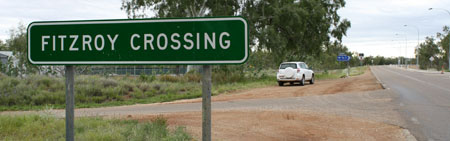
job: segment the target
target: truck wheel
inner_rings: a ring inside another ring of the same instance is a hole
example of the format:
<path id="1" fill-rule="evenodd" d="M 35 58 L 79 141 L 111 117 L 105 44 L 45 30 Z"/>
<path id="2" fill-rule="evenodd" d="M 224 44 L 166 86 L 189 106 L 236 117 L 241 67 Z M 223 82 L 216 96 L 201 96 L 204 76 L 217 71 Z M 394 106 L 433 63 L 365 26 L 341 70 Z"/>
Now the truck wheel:
<path id="1" fill-rule="evenodd" d="M 278 82 L 279 86 L 283 86 L 285 84 L 282 82 Z"/>
<path id="2" fill-rule="evenodd" d="M 300 81 L 300 85 L 303 86 L 304 86 L 305 82 L 305 77 L 303 75 L 302 78 Z"/>
<path id="3" fill-rule="evenodd" d="M 314 74 L 309 82 L 311 83 L 309 84 L 314 84 L 315 83 L 314 80 L 315 82 L 314 78 Z"/>

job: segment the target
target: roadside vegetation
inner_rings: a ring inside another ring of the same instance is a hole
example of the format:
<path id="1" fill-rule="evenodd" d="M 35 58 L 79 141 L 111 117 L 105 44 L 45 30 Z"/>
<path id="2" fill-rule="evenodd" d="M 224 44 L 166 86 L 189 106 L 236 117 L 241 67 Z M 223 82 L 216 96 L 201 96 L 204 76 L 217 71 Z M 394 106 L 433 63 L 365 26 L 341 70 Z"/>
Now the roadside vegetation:
<path id="1" fill-rule="evenodd" d="M 135 120 L 104 119 L 96 117 L 80 118 L 75 121 L 76 125 L 75 128 L 75 140 L 106 140 L 110 141 L 135 140 L 192 140 L 192 137 L 186 132 L 184 127 L 177 127 L 173 129 L 168 128 L 166 119 L 162 117 L 158 117 L 150 122 L 139 122 Z M 65 140 L 65 120 L 62 118 L 57 118 L 46 115 L 25 115 L 21 116 L 0 116 L 0 140 Z"/>
<path id="2" fill-rule="evenodd" d="M 347 69 L 338 69 L 334 70 L 327 70 L 319 72 L 316 72 L 316 76 L 315 74 L 316 80 L 320 80 L 335 79 L 342 78 L 346 77 L 347 71 Z M 351 67 L 349 75 L 351 76 L 355 76 L 363 74 L 368 68 L 367 66 L 364 66 L 360 67 Z"/>
<path id="3" fill-rule="evenodd" d="M 190 73 L 183 75 L 161 75 L 157 76 L 153 75 L 127 76 L 77 75 L 75 81 L 75 102 L 77 108 L 99 107 L 104 106 L 126 105 L 140 103 L 149 103 L 164 102 L 182 99 L 187 99 L 201 97 L 201 75 L 198 73 Z M 42 75 L 31 75 L 23 78 L 17 77 L 12 77 L 0 74 L 0 111 L 11 110 L 38 110 L 49 106 L 56 109 L 65 108 L 65 82 L 63 77 L 54 77 Z M 213 84 L 212 95 L 238 90 L 274 85 L 275 76 L 275 71 L 259 71 L 258 73 L 218 72 L 213 72 L 212 79 Z"/>
<path id="4" fill-rule="evenodd" d="M 148 75 L 132 76 L 78 75 L 75 80 L 75 102 L 77 108 L 83 108 L 126 105 L 141 103 L 152 103 L 165 102 L 183 99 L 188 99 L 201 97 L 201 75 L 198 73 L 189 73 L 184 75 Z M 65 108 L 65 82 L 63 77 L 53 77 L 42 75 L 33 75 L 23 78 L 0 75 L 0 111 L 13 110 L 40 110 L 49 107 L 59 109 Z M 272 69 L 269 70 L 251 71 L 243 73 L 229 72 L 213 72 L 212 79 L 213 84 L 212 95 L 217 95 L 234 91 L 276 85 L 276 70 Z M 333 70 L 316 72 L 316 80 L 343 78 L 346 74 L 346 69 Z M 350 75 L 358 75 L 363 73 L 367 67 L 357 67 L 352 69 Z"/>

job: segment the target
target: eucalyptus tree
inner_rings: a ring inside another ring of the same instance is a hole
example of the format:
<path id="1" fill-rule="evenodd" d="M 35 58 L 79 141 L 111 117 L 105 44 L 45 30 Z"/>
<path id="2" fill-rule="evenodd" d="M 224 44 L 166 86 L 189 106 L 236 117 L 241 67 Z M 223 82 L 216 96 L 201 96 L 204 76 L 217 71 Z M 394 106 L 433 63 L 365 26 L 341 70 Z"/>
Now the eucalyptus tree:
<path id="1" fill-rule="evenodd" d="M 152 15 L 159 18 L 176 17 L 193 17 L 216 16 L 233 16 L 237 14 L 239 9 L 240 9 L 238 1 L 234 0 L 178 0 L 123 0 L 121 9 L 127 13 L 128 17 L 133 19 L 138 18 L 146 18 Z M 189 72 L 193 66 L 188 64 L 187 71 Z"/>
<path id="2" fill-rule="evenodd" d="M 316 58 L 325 53 L 325 48 L 330 42 L 340 44 L 351 24 L 347 19 L 341 19 L 337 11 L 345 6 L 345 0 L 195 0 L 191 1 L 181 0 L 123 0 L 121 9 L 127 13 L 129 18 L 158 17 L 192 17 L 215 16 L 242 16 L 247 20 L 249 27 L 250 45 L 253 50 L 265 51 L 275 56 L 273 61 L 278 63 L 283 61 L 294 60 L 304 60 L 308 58 Z"/>
<path id="3" fill-rule="evenodd" d="M 4 51 L 8 50 L 6 44 L 7 43 L 4 43 L 1 39 L 0 41 L 0 51 Z"/>
<path id="4" fill-rule="evenodd" d="M 444 26 L 443 29 L 443 33 L 437 33 L 437 37 L 440 41 L 437 43 L 441 48 L 442 46 L 443 55 L 442 53 L 444 61 L 443 60 L 443 64 L 447 65 L 448 66 L 444 67 L 448 69 L 450 64 L 450 46 L 450 27 L 446 26 Z"/>
<path id="5" fill-rule="evenodd" d="M 20 24 L 18 24 L 20 25 L 16 28 L 10 30 L 10 34 L 9 39 L 5 40 L 9 50 L 12 51 L 17 60 L 17 67 L 16 65 L 14 69 L 16 72 L 10 74 L 18 75 L 23 76 L 21 75 L 32 73 L 37 73 L 41 70 L 39 66 L 35 66 L 29 63 L 27 57 L 28 54 L 27 49 L 26 27 L 24 25 Z"/>
<path id="6" fill-rule="evenodd" d="M 322 53 L 324 53 L 322 48 L 331 41 L 337 41 L 340 45 L 342 37 L 346 35 L 346 31 L 351 27 L 351 23 L 346 19 L 341 19 L 337 11 L 345 6 L 345 0 L 263 0 L 249 0 L 244 3 L 242 15 L 249 21 L 251 39 L 258 49 L 267 50 L 281 58 L 277 62 L 293 60 L 303 60 L 309 56 L 318 56 Z"/>
<path id="7" fill-rule="evenodd" d="M 442 56 L 441 51 L 439 47 L 435 42 L 435 39 L 432 37 L 426 37 L 426 38 L 425 42 L 420 44 L 420 46 L 418 50 L 418 53 L 420 58 L 425 58 L 419 60 L 421 65 L 419 66 L 423 69 L 424 68 L 432 67 L 434 66 L 433 64 L 438 64 L 435 62 L 438 62 L 439 58 L 437 57 Z M 434 63 L 432 62 L 430 62 L 429 58 L 431 58 L 432 56 L 435 60 Z"/>

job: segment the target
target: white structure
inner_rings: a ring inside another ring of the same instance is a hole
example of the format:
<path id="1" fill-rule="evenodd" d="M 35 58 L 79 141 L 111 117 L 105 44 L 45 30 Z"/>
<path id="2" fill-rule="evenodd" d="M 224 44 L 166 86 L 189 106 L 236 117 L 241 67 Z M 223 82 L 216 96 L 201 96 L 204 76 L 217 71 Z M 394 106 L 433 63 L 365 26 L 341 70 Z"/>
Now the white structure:
<path id="1" fill-rule="evenodd" d="M 8 64 L 8 60 L 10 59 L 14 59 L 12 60 L 15 62 L 14 60 L 16 60 L 14 56 L 13 57 L 13 52 L 11 51 L 0 51 L 0 62 L 2 65 L 6 65 Z M 15 63 L 14 64 L 15 66 Z"/>

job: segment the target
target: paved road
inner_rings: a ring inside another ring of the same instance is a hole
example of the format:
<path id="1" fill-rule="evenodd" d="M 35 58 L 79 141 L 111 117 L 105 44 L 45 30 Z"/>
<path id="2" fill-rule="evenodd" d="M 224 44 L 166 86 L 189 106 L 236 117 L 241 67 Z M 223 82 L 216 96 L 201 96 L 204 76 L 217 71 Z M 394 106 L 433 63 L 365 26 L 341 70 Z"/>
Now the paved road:
<path id="1" fill-rule="evenodd" d="M 406 126 L 418 140 L 439 140 L 446 141 L 450 140 L 450 74 L 441 74 L 437 72 L 426 72 L 402 69 L 394 66 L 378 66 L 376 67 L 372 67 L 372 70 L 375 75 L 388 89 L 394 93 L 394 103 L 398 104 L 398 110 L 401 115 L 406 121 Z"/>

